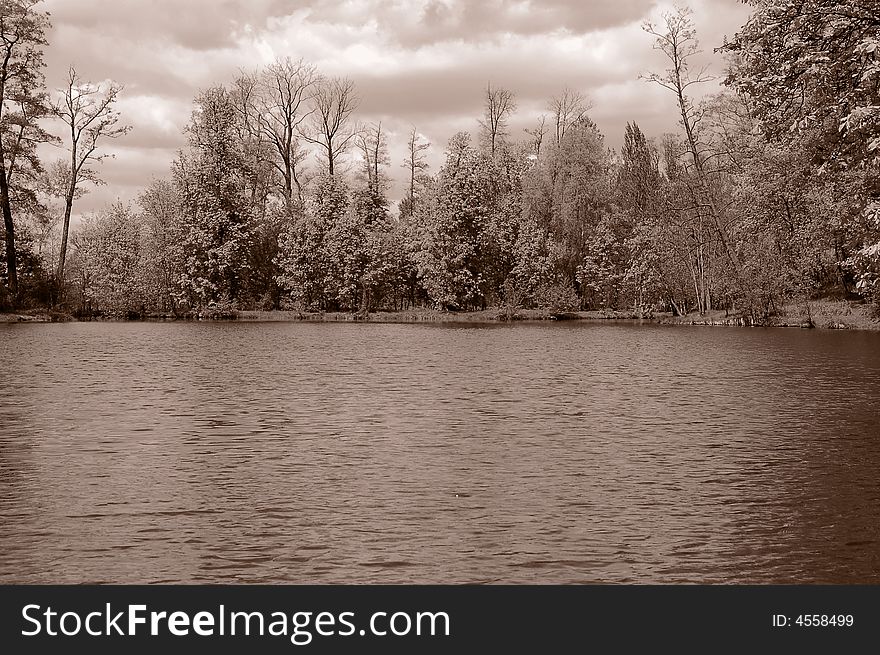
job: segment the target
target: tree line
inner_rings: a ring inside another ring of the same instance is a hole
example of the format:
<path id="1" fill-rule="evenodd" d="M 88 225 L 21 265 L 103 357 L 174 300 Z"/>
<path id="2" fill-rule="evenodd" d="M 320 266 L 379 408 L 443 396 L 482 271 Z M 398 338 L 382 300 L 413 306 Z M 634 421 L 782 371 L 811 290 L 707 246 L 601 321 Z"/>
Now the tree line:
<path id="1" fill-rule="evenodd" d="M 728 308 L 759 320 L 780 311 L 785 304 L 828 295 L 880 301 L 880 11 L 859 0 L 755 0 L 749 21 L 718 51 L 727 64 L 723 90 L 698 100 L 699 87 L 712 79 L 694 64 L 700 48 L 689 9 L 680 8 L 643 27 L 649 44 L 664 54 L 668 68 L 644 77 L 667 90 L 676 107 L 680 131 L 650 140 L 634 122 L 628 123 L 620 151 L 609 149 L 591 116 L 587 96 L 568 88 L 548 101 L 545 114 L 520 135 L 510 133 L 517 100 L 512 90 L 487 85 L 477 134 L 456 133 L 445 146 L 443 164 L 433 173 L 426 162 L 431 144 L 413 127 L 403 163 L 390 161 L 385 126 L 357 120 L 358 93 L 351 79 L 327 77 L 306 61 L 288 58 L 198 93 L 181 149 L 166 179 L 150 181 L 135 204 L 116 203 L 87 218 L 69 234 L 72 206 L 97 175 L 107 141 L 127 133 L 115 107 L 121 86 L 83 82 L 71 68 L 68 83 L 53 100 L 45 90 L 41 65 L 49 16 L 37 10 L 38 0 L 2 0 L 0 68 L 0 203 L 4 216 L 1 305 L 55 304 L 84 314 L 135 315 L 245 309 L 364 312 L 422 306 L 451 310 L 536 307 L 559 311 L 611 308 L 641 314 L 662 310 L 682 314 Z M 45 167 L 37 156 L 37 144 L 50 141 L 46 120 L 61 121 L 69 158 Z M 388 197 L 393 175 L 403 170 L 406 192 L 394 211 Z"/>

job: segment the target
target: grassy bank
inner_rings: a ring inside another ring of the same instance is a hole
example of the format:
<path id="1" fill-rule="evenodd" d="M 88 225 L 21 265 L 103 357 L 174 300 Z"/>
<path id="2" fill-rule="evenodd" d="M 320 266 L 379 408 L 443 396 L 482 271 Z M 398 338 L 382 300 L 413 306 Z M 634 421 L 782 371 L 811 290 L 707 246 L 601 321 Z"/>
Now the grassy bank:
<path id="1" fill-rule="evenodd" d="M 261 321 L 346 322 L 397 323 L 498 323 L 517 321 L 631 320 L 638 317 L 628 313 L 592 311 L 584 312 L 554 312 L 546 310 L 517 309 L 513 311 L 495 308 L 477 311 L 447 312 L 423 308 L 401 311 L 384 311 L 365 314 L 354 314 L 342 312 L 319 313 L 288 311 L 238 311 L 236 320 L 256 322 Z"/>
<path id="2" fill-rule="evenodd" d="M 769 319 L 763 327 L 783 327 L 862 330 L 880 330 L 880 321 L 873 316 L 871 306 L 862 303 L 842 301 L 818 300 L 807 304 L 789 305 L 785 306 L 782 313 Z M 701 316 L 697 314 L 676 317 L 668 316 L 661 318 L 660 323 L 680 325 L 718 325 L 739 326 L 748 325 L 748 321 L 739 315 L 730 314 L 724 311 L 714 311 Z"/>
<path id="3" fill-rule="evenodd" d="M 631 312 L 607 311 L 555 312 L 548 310 L 520 309 L 512 310 L 493 308 L 479 311 L 459 312 L 447 312 L 423 308 L 401 311 L 386 311 L 358 314 L 343 312 L 254 311 L 242 310 L 218 314 L 205 313 L 176 320 L 235 320 L 243 322 L 358 322 L 381 323 L 503 323 L 513 321 L 639 321 L 678 325 L 746 326 L 750 323 L 741 316 L 723 311 L 714 311 L 704 315 L 694 314 L 675 317 L 668 313 L 659 313 L 641 318 Z M 785 307 L 783 313 L 770 319 L 763 327 L 787 327 L 833 329 L 880 330 L 880 321 L 872 316 L 871 307 L 863 304 L 843 301 L 814 301 L 806 305 L 790 305 Z M 0 314 L 0 323 L 37 322 L 62 322 L 76 319 L 67 314 L 45 310 L 36 310 L 27 312 Z M 175 320 L 173 316 L 151 315 L 145 320 Z M 107 318 L 98 320 L 123 320 Z"/>
<path id="4" fill-rule="evenodd" d="M 378 312 L 362 315 L 341 312 L 311 313 L 284 311 L 238 311 L 238 320 L 245 321 L 363 322 L 384 323 L 493 323 L 515 321 L 643 321 L 676 325 L 749 326 L 749 321 L 740 315 L 722 311 L 674 317 L 671 313 L 661 313 L 640 317 L 631 312 L 615 311 L 554 312 L 547 310 L 517 309 L 513 312 L 497 308 L 468 312 L 446 312 L 422 308 L 397 312 Z M 763 327 L 784 327 L 865 330 L 880 330 L 880 321 L 872 316 L 871 306 L 859 303 L 840 301 L 820 300 L 804 305 L 787 305 L 781 314 L 770 318 Z"/>
<path id="5" fill-rule="evenodd" d="M 39 323 L 62 322 L 73 321 L 77 319 L 68 314 L 44 309 L 39 310 L 30 310 L 25 312 L 15 313 L 0 313 L 0 323 Z"/>

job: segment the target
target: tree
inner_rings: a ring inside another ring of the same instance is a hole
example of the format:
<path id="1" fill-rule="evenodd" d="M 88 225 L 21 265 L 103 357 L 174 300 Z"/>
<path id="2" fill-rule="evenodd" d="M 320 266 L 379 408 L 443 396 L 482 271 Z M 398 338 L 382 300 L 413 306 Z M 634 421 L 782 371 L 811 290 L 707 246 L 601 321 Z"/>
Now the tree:
<path id="1" fill-rule="evenodd" d="M 468 133 L 457 133 L 449 142 L 445 163 L 438 176 L 436 194 L 431 198 L 432 202 L 420 204 L 415 220 L 422 228 L 422 246 L 418 255 L 419 271 L 428 294 L 436 306 L 447 309 L 460 309 L 485 306 L 487 292 L 484 274 L 485 258 L 485 244 L 490 214 L 490 208 L 487 201 L 491 194 L 490 183 L 485 173 L 484 162 L 473 148 Z"/>
<path id="2" fill-rule="evenodd" d="M 282 193 L 287 203 L 295 202 L 302 208 L 304 201 L 300 166 L 306 154 L 299 141 L 301 130 L 315 110 L 307 107 L 321 79 L 314 66 L 304 61 L 287 58 L 277 60 L 263 71 L 259 78 L 259 97 L 260 119 L 275 152 L 273 164 L 282 177 Z"/>
<path id="3" fill-rule="evenodd" d="M 561 94 L 553 97 L 548 105 L 553 117 L 555 129 L 555 142 L 558 146 L 562 141 L 568 128 L 572 125 L 579 123 L 586 117 L 591 105 L 587 98 L 581 93 L 566 87 Z"/>
<path id="4" fill-rule="evenodd" d="M 409 179 L 408 194 L 401 206 L 401 216 L 410 216 L 414 213 L 416 204 L 416 186 L 418 180 L 428 168 L 424 153 L 429 149 L 431 144 L 426 141 L 422 141 L 422 137 L 413 125 L 407 140 L 407 157 L 402 165 L 407 169 Z"/>
<path id="5" fill-rule="evenodd" d="M 358 212 L 365 220 L 367 225 L 378 222 L 383 222 L 387 217 L 388 201 L 384 194 L 387 186 L 384 170 L 390 163 L 386 136 L 382 129 L 382 123 L 378 122 L 361 129 L 357 137 L 357 144 L 363 158 L 363 172 L 364 188 L 360 189 L 359 198 L 355 204 L 359 205 Z"/>
<path id="6" fill-rule="evenodd" d="M 584 115 L 579 121 L 568 126 L 561 141 L 551 143 L 526 177 L 523 204 L 525 215 L 547 233 L 550 238 L 554 273 L 552 282 L 568 289 L 583 285 L 586 278 L 578 273 L 588 249 L 590 240 L 597 236 L 596 231 L 603 217 L 609 212 L 613 196 L 609 175 L 610 163 L 603 137 L 593 122 Z"/>
<path id="7" fill-rule="evenodd" d="M 47 13 L 35 10 L 41 0 L 0 0 L 0 95 L 0 210 L 3 216 L 7 286 L 13 299 L 18 295 L 18 276 L 14 206 L 32 198 L 26 182 L 41 171 L 36 146 L 51 139 L 38 122 L 48 111 L 42 70 L 44 65 L 42 48 L 47 44 L 45 33 L 50 26 Z"/>
<path id="8" fill-rule="evenodd" d="M 631 286 L 633 306 L 636 313 L 643 314 L 645 305 L 656 299 L 660 278 L 658 267 L 660 256 L 658 249 L 658 210 L 661 202 L 662 178 L 659 169 L 659 155 L 649 142 L 637 124 L 633 122 L 626 125 L 620 164 L 617 173 L 617 205 L 622 210 L 623 248 L 626 252 L 626 269 L 623 274 L 623 281 Z"/>
<path id="9" fill-rule="evenodd" d="M 186 235 L 181 218 L 181 200 L 172 183 L 166 180 L 153 180 L 141 194 L 137 202 L 143 210 L 143 250 L 144 254 L 145 294 L 152 306 L 161 311 L 176 311 L 179 286 L 184 258 L 182 243 Z"/>
<path id="10" fill-rule="evenodd" d="M 81 304 L 81 310 L 90 313 L 99 312 L 116 315 L 142 314 L 144 307 L 144 283 L 146 279 L 142 256 L 143 242 L 142 223 L 129 206 L 116 203 L 96 216 L 87 218 L 74 236 L 75 256 L 75 268 L 78 273 Z"/>
<path id="11" fill-rule="evenodd" d="M 727 83 L 748 94 L 753 103 L 753 112 L 766 136 L 788 142 L 812 134 L 821 136 L 825 143 L 815 143 L 818 165 L 830 163 L 836 154 L 851 164 L 877 155 L 880 141 L 880 14 L 877 3 L 863 0 L 801 0 L 797 2 L 776 0 L 749 0 L 756 10 L 725 49 L 737 56 Z"/>
<path id="12" fill-rule="evenodd" d="M 278 277 L 278 284 L 289 293 L 291 299 L 298 308 L 325 310 L 351 299 L 350 277 L 345 272 L 353 267 L 352 257 L 348 257 L 352 243 L 346 230 L 340 228 L 346 219 L 349 207 L 348 188 L 341 176 L 326 173 L 317 177 L 307 212 L 290 224 L 281 237 L 281 246 L 277 259 L 280 270 Z M 340 255 L 345 255 L 346 261 L 342 261 Z"/>
<path id="13" fill-rule="evenodd" d="M 68 148 L 70 153 L 67 185 L 64 200 L 64 212 L 61 243 L 57 271 L 57 280 L 60 290 L 63 283 L 69 229 L 73 203 L 83 182 L 102 183 L 94 167 L 110 155 L 98 153 L 100 142 L 106 139 L 114 139 L 124 135 L 130 130 L 129 126 L 119 124 L 120 115 L 114 106 L 123 87 L 112 81 L 94 83 L 82 80 L 72 66 L 68 74 L 68 79 L 55 108 L 55 114 L 64 122 L 69 138 Z"/>
<path id="14" fill-rule="evenodd" d="M 191 121 L 187 129 L 189 150 L 181 153 L 172 166 L 176 191 L 180 199 L 183 222 L 182 244 L 185 260 L 180 280 L 181 298 L 194 308 L 236 302 L 242 290 L 242 280 L 247 268 L 247 251 L 254 225 L 253 204 L 248 189 L 246 158 L 237 123 L 236 100 L 223 86 L 208 89 L 197 96 Z"/>
<path id="15" fill-rule="evenodd" d="M 482 130 L 482 138 L 485 146 L 491 156 L 495 155 L 497 150 L 504 142 L 508 134 L 507 129 L 510 117 L 516 107 L 512 91 L 501 88 L 493 88 L 490 82 L 487 86 L 484 102 L 484 116 L 480 123 Z"/>
<path id="16" fill-rule="evenodd" d="M 302 211 L 301 193 L 302 173 L 298 168 L 304 155 L 296 137 L 291 135 L 290 121 L 297 120 L 296 100 L 286 96 L 296 82 L 294 64 L 277 64 L 268 78 L 283 86 L 278 95 L 283 119 L 274 123 L 266 115 L 273 110 L 267 104 L 265 92 L 266 76 L 257 74 L 239 76 L 230 90 L 231 98 L 236 108 L 235 132 L 243 185 L 241 199 L 246 205 L 242 205 L 242 214 L 249 217 L 246 266 L 240 272 L 236 302 L 240 304 L 267 310 L 276 308 L 281 298 L 276 280 L 279 271 L 276 262 L 280 235 L 285 225 Z"/>
<path id="17" fill-rule="evenodd" d="M 801 0 L 797 2 L 774 0 L 751 0 L 756 11 L 725 49 L 735 57 L 727 83 L 750 98 L 751 112 L 764 136 L 788 150 L 804 152 L 817 174 L 808 184 L 817 187 L 837 186 L 830 194 L 839 197 L 846 194 L 855 200 L 851 208 L 840 207 L 837 249 L 840 263 L 853 269 L 859 290 L 870 296 L 879 291 L 880 247 L 880 11 L 876 1 L 854 0 Z"/>
<path id="18" fill-rule="evenodd" d="M 535 127 L 531 129 L 525 127 L 524 131 L 530 136 L 532 152 L 535 158 L 540 157 L 542 144 L 547 132 L 546 122 L 547 118 L 543 113 L 539 118 Z"/>
<path id="19" fill-rule="evenodd" d="M 707 155 L 700 140 L 699 125 L 702 118 L 702 109 L 694 104 L 688 93 L 689 88 L 715 79 L 708 75 L 705 67 L 691 74 L 690 65 L 692 60 L 700 51 L 690 8 L 679 7 L 673 12 L 664 14 L 662 27 L 648 21 L 643 24 L 644 31 L 655 37 L 654 48 L 662 52 L 671 66 L 663 73 L 650 73 L 645 79 L 675 93 L 682 127 L 685 131 L 687 150 L 692 162 L 693 187 L 691 191 L 693 202 L 692 206 L 701 224 L 705 213 L 721 244 L 735 275 L 741 292 L 745 297 L 750 312 L 754 314 L 756 309 L 752 291 L 743 274 L 742 266 L 730 240 L 710 179 L 710 172 L 707 168 Z M 706 302 L 706 308 L 711 307 L 711 302 Z"/>
<path id="20" fill-rule="evenodd" d="M 335 174 L 339 159 L 345 152 L 357 133 L 350 126 L 352 115 L 358 104 L 354 82 L 347 78 L 333 78 L 318 82 L 313 97 L 312 134 L 303 133 L 304 138 L 321 149 L 326 160 L 326 171 L 331 176 Z"/>

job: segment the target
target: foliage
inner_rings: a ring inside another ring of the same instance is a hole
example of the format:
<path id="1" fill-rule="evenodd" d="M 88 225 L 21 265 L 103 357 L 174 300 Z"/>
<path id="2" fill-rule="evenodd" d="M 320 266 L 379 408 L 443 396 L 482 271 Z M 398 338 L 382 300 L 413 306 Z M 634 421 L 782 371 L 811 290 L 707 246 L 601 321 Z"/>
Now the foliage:
<path id="1" fill-rule="evenodd" d="M 38 207 L 34 183 L 42 171 L 37 145 L 54 140 L 40 122 L 49 112 L 43 72 L 43 49 L 47 44 L 45 33 L 50 29 L 48 13 L 36 10 L 40 0 L 0 0 L 0 212 L 3 216 L 2 237 L 4 248 L 0 277 L 6 287 L 4 294 L 5 302 L 15 304 L 18 300 L 18 246 L 16 242 L 16 214 L 32 211 Z"/>
<path id="2" fill-rule="evenodd" d="M 245 154 L 242 142 L 237 138 L 236 109 L 231 93 L 222 87 L 214 87 L 199 95 L 188 130 L 189 152 L 181 153 L 172 170 L 184 220 L 182 244 L 185 259 L 180 279 L 180 299 L 193 307 L 204 307 L 223 300 L 235 300 L 241 292 L 241 274 L 248 267 L 247 253 L 254 217 L 246 192 L 247 174 Z"/>
<path id="3" fill-rule="evenodd" d="M 99 312 L 119 316 L 142 313 L 145 303 L 145 261 L 142 256 L 144 237 L 141 222 L 130 207 L 117 203 L 101 213 L 86 219 L 74 237 L 76 255 L 73 270 L 76 277 L 80 308 L 90 314 Z"/>
<path id="4" fill-rule="evenodd" d="M 754 0 L 755 11 L 727 48 L 735 55 L 729 83 L 749 98 L 758 130 L 785 151 L 802 154 L 810 171 L 800 194 L 832 201 L 822 203 L 832 212 L 830 247 L 835 250 L 836 264 L 852 272 L 858 290 L 870 296 L 875 286 L 880 228 L 876 210 L 880 192 L 880 16 L 876 3 L 859 0 L 832 1 L 828 0 Z M 853 202 L 833 202 L 842 188 Z M 813 237 L 827 242 L 820 225 Z"/>

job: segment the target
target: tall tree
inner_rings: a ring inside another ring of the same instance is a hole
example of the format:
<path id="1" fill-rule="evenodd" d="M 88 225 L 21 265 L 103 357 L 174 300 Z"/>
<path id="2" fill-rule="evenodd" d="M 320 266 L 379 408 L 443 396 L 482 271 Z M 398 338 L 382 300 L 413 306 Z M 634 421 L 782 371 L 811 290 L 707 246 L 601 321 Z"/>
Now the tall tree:
<path id="1" fill-rule="evenodd" d="M 70 156 L 67 185 L 64 201 L 64 211 L 59 259 L 57 269 L 57 283 L 62 289 L 71 214 L 74 201 L 83 182 L 102 183 L 94 166 L 110 155 L 98 151 L 103 140 L 117 138 L 127 133 L 131 127 L 119 124 L 120 114 L 114 107 L 123 87 L 112 81 L 97 83 L 82 80 L 72 66 L 68 73 L 67 85 L 61 92 L 54 113 L 64 122 L 69 140 L 67 144 Z"/>
<path id="2" fill-rule="evenodd" d="M 363 158 L 363 176 L 365 185 L 356 196 L 355 203 L 359 214 L 364 220 L 368 226 L 374 223 L 384 221 L 387 217 L 387 209 L 388 203 L 385 193 L 387 182 L 384 170 L 390 163 L 386 135 L 383 131 L 381 122 L 364 127 L 359 133 L 357 139 L 357 144 Z"/>
<path id="3" fill-rule="evenodd" d="M 748 21 L 726 48 L 735 57 L 728 83 L 748 96 L 759 128 L 769 140 L 787 150 L 804 152 L 822 177 L 815 177 L 813 187 L 835 185 L 831 195 L 853 198 L 854 211 L 842 211 L 838 217 L 839 229 L 834 246 L 842 263 L 854 266 L 858 288 L 880 302 L 880 5 L 874 0 L 801 0 L 792 3 L 779 0 L 749 0 L 755 9 Z"/>
<path id="4" fill-rule="evenodd" d="M 38 11 L 36 7 L 41 0 L 0 0 L 0 211 L 3 215 L 7 285 L 14 299 L 18 292 L 17 260 L 14 206 L 27 193 L 26 180 L 41 169 L 36 150 L 37 144 L 50 138 L 37 122 L 48 112 L 43 73 L 43 47 L 47 44 L 45 33 L 50 26 L 47 13 Z"/>
<path id="5" fill-rule="evenodd" d="M 462 309 L 485 306 L 486 296 L 484 247 L 487 240 L 490 214 L 491 181 L 486 174 L 485 162 L 471 144 L 468 133 L 458 133 L 451 138 L 447 147 L 446 160 L 438 175 L 436 196 L 419 206 L 416 218 L 423 228 L 423 244 L 418 256 L 420 273 L 429 296 L 438 307 L 448 309 Z"/>
<path id="6" fill-rule="evenodd" d="M 347 78 L 332 78 L 327 80 L 323 80 L 317 85 L 312 98 L 313 109 L 311 133 L 302 133 L 306 140 L 318 146 L 326 160 L 326 172 L 331 176 L 336 173 L 339 158 L 344 154 L 356 134 L 351 125 L 351 118 L 359 102 L 355 92 L 354 82 Z"/>
<path id="7" fill-rule="evenodd" d="M 247 267 L 247 246 L 254 226 L 253 205 L 250 197 L 245 148 L 240 137 L 235 97 L 223 86 L 207 89 L 196 98 L 191 122 L 187 129 L 189 150 L 181 153 L 173 167 L 175 185 L 180 198 L 184 224 L 182 242 L 186 259 L 181 277 L 182 298 L 193 308 L 228 302 L 236 302 L 242 289 L 242 279 Z"/>
<path id="8" fill-rule="evenodd" d="M 166 180 L 153 179 L 139 197 L 138 202 L 143 211 L 144 251 L 146 261 L 145 272 L 147 279 L 145 283 L 147 295 L 151 297 L 153 305 L 160 311 L 175 311 L 177 306 L 176 300 L 184 257 L 182 242 L 185 236 L 184 227 L 181 218 L 181 204 L 180 199 L 172 183 Z"/>
<path id="9" fill-rule="evenodd" d="M 705 67 L 695 72 L 690 71 L 693 58 L 701 52 L 690 8 L 678 6 L 675 11 L 664 14 L 662 27 L 648 21 L 643 24 L 644 31 L 655 37 L 654 48 L 662 52 L 671 66 L 662 73 L 650 73 L 646 79 L 672 92 L 676 98 L 682 127 L 685 133 L 688 153 L 692 163 L 692 171 L 695 184 L 693 191 L 693 208 L 701 222 L 704 211 L 718 238 L 728 259 L 750 312 L 754 313 L 756 309 L 750 283 L 745 278 L 740 260 L 734 249 L 710 180 L 710 172 L 707 168 L 707 154 L 700 140 L 698 128 L 702 115 L 702 109 L 694 104 L 689 94 L 690 88 L 714 79 L 708 75 Z"/>
<path id="10" fill-rule="evenodd" d="M 560 94 L 550 99 L 549 108 L 553 116 L 555 131 L 555 142 L 558 146 L 562 141 L 568 128 L 582 121 L 586 116 L 591 107 L 589 100 L 581 93 L 566 87 Z"/>
<path id="11" fill-rule="evenodd" d="M 416 203 L 416 188 L 417 180 L 428 168 L 424 153 L 430 148 L 430 142 L 422 141 L 422 137 L 414 125 L 407 138 L 407 156 L 402 165 L 408 172 L 408 194 L 404 204 L 401 209 L 401 215 L 411 216 L 414 212 Z"/>
<path id="12" fill-rule="evenodd" d="M 263 71 L 259 79 L 259 98 L 260 118 L 276 155 L 273 164 L 281 175 L 283 196 L 288 203 L 295 202 L 301 208 L 304 203 L 302 174 L 299 168 L 307 153 L 300 143 L 300 134 L 306 122 L 315 110 L 308 107 L 316 87 L 321 79 L 315 67 L 301 59 L 295 60 L 286 58 L 277 60 Z"/>
<path id="13" fill-rule="evenodd" d="M 490 82 L 487 86 L 484 101 L 484 115 L 480 123 L 482 130 L 482 136 L 485 147 L 491 156 L 495 155 L 497 150 L 504 142 L 508 134 L 507 130 L 510 118 L 516 107 L 513 92 L 503 88 L 493 88 Z"/>
<path id="14" fill-rule="evenodd" d="M 659 170 L 659 155 L 649 142 L 637 124 L 633 122 L 626 125 L 623 148 L 617 174 L 617 203 L 624 213 L 625 246 L 627 261 L 624 280 L 631 285 L 633 292 L 633 307 L 636 312 L 641 313 L 645 305 L 653 299 L 652 295 L 659 285 L 657 238 L 658 234 L 656 216 L 660 201 L 662 179 Z"/>

